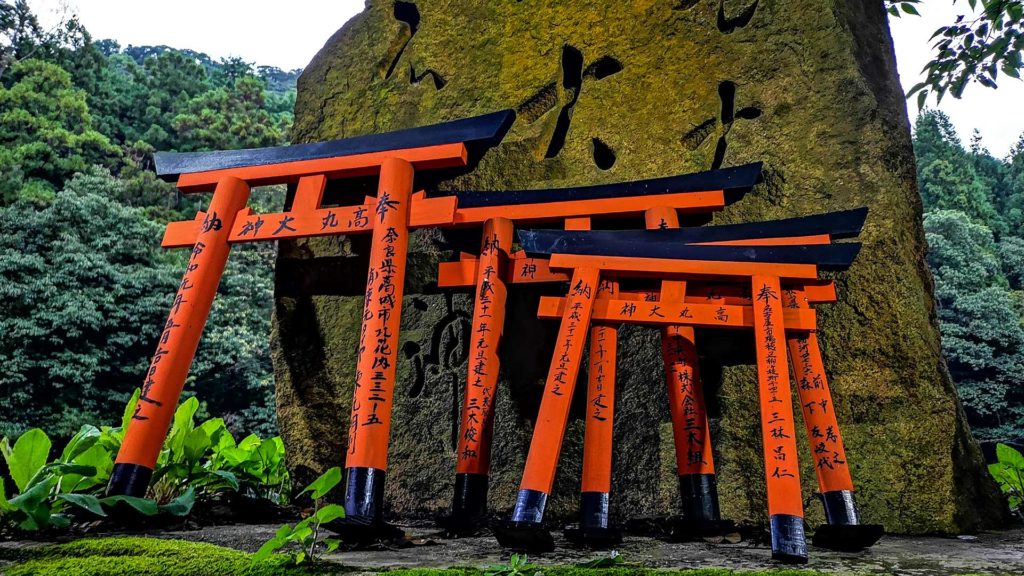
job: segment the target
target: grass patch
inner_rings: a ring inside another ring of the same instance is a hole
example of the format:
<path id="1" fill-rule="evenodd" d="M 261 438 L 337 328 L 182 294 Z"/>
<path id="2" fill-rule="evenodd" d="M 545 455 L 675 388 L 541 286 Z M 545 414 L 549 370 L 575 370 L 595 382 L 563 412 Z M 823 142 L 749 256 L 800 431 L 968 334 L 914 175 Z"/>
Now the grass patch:
<path id="1" fill-rule="evenodd" d="M 210 544 L 142 537 L 83 538 L 70 543 L 13 551 L 0 551 L 0 558 L 15 562 L 0 569 L 0 573 L 10 576 L 114 576 L 129 575 L 152 576 L 222 576 L 227 575 L 250 576 L 305 576 L 319 572 L 288 566 L 286 557 L 274 558 L 258 563 L 252 562 L 249 554 Z"/>

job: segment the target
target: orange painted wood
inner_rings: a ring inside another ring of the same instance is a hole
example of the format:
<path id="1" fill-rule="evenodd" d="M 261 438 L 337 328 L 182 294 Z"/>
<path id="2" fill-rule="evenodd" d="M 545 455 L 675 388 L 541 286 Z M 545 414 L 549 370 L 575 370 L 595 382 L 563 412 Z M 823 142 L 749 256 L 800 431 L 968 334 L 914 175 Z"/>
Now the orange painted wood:
<path id="1" fill-rule="evenodd" d="M 611 489 L 616 372 L 617 342 L 617 327 L 592 323 L 590 334 L 587 398 L 585 421 L 583 465 L 581 491 L 610 493 Z M 599 285 L 598 297 L 616 298 L 619 284 L 612 280 L 602 280 Z"/>
<path id="2" fill-rule="evenodd" d="M 550 494 L 554 481 L 557 464 L 568 420 L 570 407 L 591 317 L 591 312 L 596 296 L 600 274 L 596 268 L 581 268 L 574 271 L 570 286 L 569 295 L 556 341 L 556 348 L 550 365 L 520 488 Z"/>
<path id="3" fill-rule="evenodd" d="M 678 475 L 715 474 L 709 427 L 693 327 L 677 324 L 663 326 L 661 333 L 662 358 L 671 416 Z M 679 227 L 678 216 L 674 209 L 662 207 L 649 210 L 645 213 L 645 224 L 647 229 L 675 229 Z M 688 282 L 679 280 L 663 280 L 658 300 L 665 303 L 685 303 L 687 299 Z"/>
<path id="4" fill-rule="evenodd" d="M 812 332 L 803 334 L 787 334 L 787 341 L 799 400 L 821 493 L 839 490 L 854 490 L 841 433 L 816 333 Z M 808 305 L 802 290 L 784 290 L 785 306 L 790 309 L 806 309 Z"/>
<path id="5" fill-rule="evenodd" d="M 557 269 L 568 269 L 584 267 L 600 269 L 612 276 L 637 276 L 690 275 L 698 277 L 747 277 L 755 275 L 771 275 L 788 279 L 817 279 L 817 266 L 807 264 L 784 264 L 749 262 L 733 262 L 676 260 L 649 258 L 554 254 L 550 260 L 550 267 Z"/>
<path id="6" fill-rule="evenodd" d="M 484 223 L 477 278 L 470 340 L 467 382 L 458 443 L 456 473 L 488 474 L 494 418 L 494 404 L 500 365 L 499 348 L 506 311 L 508 261 L 513 237 L 513 225 L 510 220 L 498 218 Z"/>
<path id="7" fill-rule="evenodd" d="M 469 155 L 463 142 L 425 147 L 369 153 L 313 160 L 307 160 L 275 164 L 234 168 L 180 175 L 177 184 L 178 188 L 187 193 L 209 191 L 222 177 L 230 176 L 244 180 L 251 186 L 296 183 L 302 176 L 323 175 L 330 179 L 345 177 L 370 176 L 380 172 L 382 164 L 389 159 L 400 159 L 412 164 L 418 170 L 465 166 Z"/>
<path id="8" fill-rule="evenodd" d="M 675 324 L 695 327 L 748 329 L 753 328 L 755 313 L 752 306 L 717 304 L 687 304 L 618 299 L 599 298 L 593 303 L 592 322 L 662 326 Z M 813 309 L 783 310 L 786 331 L 808 331 L 816 329 L 816 315 Z M 566 300 L 562 297 L 541 296 L 538 310 L 538 319 L 556 319 L 562 317 Z"/>
<path id="9" fill-rule="evenodd" d="M 549 260 L 543 259 L 521 257 L 522 252 L 516 252 L 507 264 L 509 282 L 515 284 L 557 282 L 565 282 L 570 280 L 570 275 L 562 271 L 552 271 L 549 266 Z M 478 263 L 474 256 L 473 260 L 466 259 L 455 262 L 443 262 L 439 264 L 438 286 L 444 288 L 473 286 Z"/>
<path id="10" fill-rule="evenodd" d="M 455 225 L 462 225 L 478 223 L 494 217 L 504 217 L 514 220 L 517 224 L 573 218 L 581 215 L 596 216 L 616 215 L 620 216 L 639 215 L 649 208 L 656 206 L 670 205 L 684 211 L 693 212 L 703 212 L 722 209 L 725 204 L 724 192 L 720 191 L 694 192 L 647 196 L 638 196 L 615 198 L 485 207 L 461 208 L 456 211 Z"/>
<path id="11" fill-rule="evenodd" d="M 591 217 L 579 217 L 577 218 L 566 218 L 564 222 L 564 230 L 591 230 Z"/>
<path id="12" fill-rule="evenodd" d="M 777 276 L 755 275 L 751 279 L 755 320 L 754 324 L 763 446 L 769 515 L 784 514 L 802 517 L 803 513 L 795 430 L 785 339 L 781 288 Z"/>
<path id="13" fill-rule="evenodd" d="M 386 471 L 391 414 L 399 347 L 399 334 L 406 269 L 408 234 L 413 175 L 413 165 L 403 159 L 389 158 L 382 162 L 377 200 L 379 208 L 370 213 L 374 223 L 370 253 L 362 326 L 357 353 L 357 365 L 348 440 L 348 450 L 345 463 L 346 467 L 366 467 Z"/>
<path id="14" fill-rule="evenodd" d="M 323 174 L 315 174 L 317 175 L 304 176 L 300 178 L 296 189 L 292 204 L 291 211 L 300 213 L 313 212 L 319 208 L 326 185 L 327 179 Z"/>
<path id="15" fill-rule="evenodd" d="M 715 470 L 710 438 L 710 433 L 693 327 L 673 324 L 662 329 L 662 354 L 672 422 L 678 475 L 698 474 L 714 474 Z"/>
<path id="16" fill-rule="evenodd" d="M 218 183 L 203 221 L 182 280 L 172 303 L 170 313 L 141 388 L 142 392 L 116 459 L 117 463 L 139 465 L 154 469 L 200 339 L 230 251 L 228 236 L 236 214 L 247 202 L 250 190 L 244 181 L 226 176 Z"/>
<path id="17" fill-rule="evenodd" d="M 366 233 L 373 230 L 376 199 L 371 197 L 367 203 L 355 206 L 324 208 L 313 210 L 292 210 L 287 212 L 258 214 L 246 208 L 238 213 L 229 241 L 234 243 L 344 234 Z M 409 227 L 443 226 L 451 223 L 457 204 L 456 197 L 427 198 L 420 193 L 412 196 Z M 199 222 L 183 221 L 168 224 L 162 244 L 164 248 L 185 247 L 193 245 Z"/>
<path id="18" fill-rule="evenodd" d="M 777 246 L 800 245 L 820 245 L 832 243 L 829 234 L 823 234 L 821 235 L 816 235 L 770 238 L 763 238 L 723 241 L 696 243 L 694 245 L 747 246 Z"/>
<path id="19" fill-rule="evenodd" d="M 193 220 L 171 222 L 167 224 L 161 244 L 162 248 L 170 248 L 189 247 L 194 246 L 200 230 L 202 222 L 206 215 L 204 211 L 200 211 Z"/>
<path id="20" fill-rule="evenodd" d="M 645 211 L 645 226 L 647 230 L 666 229 L 674 229 L 679 228 L 678 214 L 674 207 L 667 206 L 656 206 Z"/>

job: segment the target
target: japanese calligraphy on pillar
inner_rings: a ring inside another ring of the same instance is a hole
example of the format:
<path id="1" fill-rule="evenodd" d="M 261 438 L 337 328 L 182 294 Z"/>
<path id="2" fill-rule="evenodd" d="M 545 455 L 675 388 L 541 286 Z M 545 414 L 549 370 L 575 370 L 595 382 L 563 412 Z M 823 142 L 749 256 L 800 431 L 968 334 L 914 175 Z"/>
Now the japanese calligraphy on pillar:
<path id="1" fill-rule="evenodd" d="M 349 449 L 345 467 L 367 467 L 385 470 L 398 350 L 398 338 L 408 241 L 409 195 L 411 188 L 411 167 L 405 164 L 409 174 L 388 174 L 382 172 L 377 202 L 373 213 L 374 223 L 359 345 L 352 413 L 349 428 Z"/>
<path id="2" fill-rule="evenodd" d="M 754 276 L 752 282 L 755 319 L 754 323 L 757 354 L 762 431 L 770 514 L 788 514 L 802 516 L 802 511 L 794 425 L 782 312 L 781 290 L 778 277 Z"/>
<path id="3" fill-rule="evenodd" d="M 504 277 L 507 273 L 507 255 L 512 239 L 512 222 L 505 219 L 492 219 L 485 222 L 478 268 L 469 355 L 469 371 L 461 423 L 457 459 L 457 473 L 488 474 L 494 411 L 494 396 L 496 391 L 499 368 L 498 346 L 503 329 L 507 289 Z"/>
<path id="4" fill-rule="evenodd" d="M 825 372 L 817 336 L 814 332 L 788 335 L 788 343 L 798 395 L 819 482 L 819 486 L 822 492 L 853 489 L 852 479 L 847 465 L 845 451 Z M 795 309 L 808 306 L 801 290 L 786 290 L 784 297 L 786 307 Z"/>

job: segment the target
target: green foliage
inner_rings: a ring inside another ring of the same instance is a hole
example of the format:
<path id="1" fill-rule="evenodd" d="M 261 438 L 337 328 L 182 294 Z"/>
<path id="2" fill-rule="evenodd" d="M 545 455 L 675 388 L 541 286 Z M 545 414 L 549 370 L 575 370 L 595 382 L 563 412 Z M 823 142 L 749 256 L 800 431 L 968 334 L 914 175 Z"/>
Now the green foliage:
<path id="1" fill-rule="evenodd" d="M 0 207 L 0 275 L 3 279 L 4 314 L 0 315 L 0 361 L 5 367 L 0 383 L 7 392 L 0 401 L 4 407 L 0 422 L 0 434 L 14 434 L 33 424 L 65 437 L 86 423 L 115 412 L 126 398 L 125 383 L 137 381 L 144 370 L 164 321 L 179 275 L 158 246 L 161 230 L 142 212 L 104 197 L 104 191 L 117 185 L 110 173 L 95 172 L 77 176 L 45 208 L 39 209 L 24 202 Z"/>
<path id="2" fill-rule="evenodd" d="M 310 492 L 314 505 L 313 513 L 293 526 L 286 524 L 279 528 L 272 539 L 263 544 L 253 557 L 254 561 L 265 560 L 284 547 L 291 545 L 298 548 L 291 556 L 294 563 L 299 564 L 308 561 L 314 562 L 318 559 L 319 549 L 318 545 L 322 543 L 327 552 L 335 551 L 341 542 L 336 539 L 324 539 L 321 543 L 319 538 L 321 525 L 345 517 L 344 508 L 336 504 L 322 505 L 322 498 L 341 481 L 341 471 L 339 467 L 333 467 L 319 477 L 303 490 L 301 494 Z"/>
<path id="3" fill-rule="evenodd" d="M 975 434 L 984 439 L 1019 437 L 1024 426 L 1024 332 L 1024 242 L 1020 210 L 1016 208 L 1024 204 L 1024 146 L 1017 146 L 1005 162 L 991 158 L 976 136 L 969 151 L 964 149 L 947 118 L 941 113 L 926 110 L 917 120 L 914 143 L 918 159 L 918 182 L 925 208 L 924 228 L 929 247 L 928 262 L 933 272 L 944 354 Z"/>
<path id="4" fill-rule="evenodd" d="M 0 2 L 0 222 L 5 232 L 0 244 L 0 272 L 5 280 L 2 295 L 11 306 L 0 318 L 0 358 L 7 367 L 0 384 L 9 393 L 0 399 L 0 434 L 16 435 L 35 425 L 66 438 L 84 423 L 115 416 L 128 391 L 140 382 L 185 264 L 183 253 L 163 253 L 158 246 L 165 222 L 193 218 L 203 202 L 202 196 L 186 196 L 151 173 L 155 150 L 194 150 L 283 144 L 290 128 L 297 72 L 253 66 L 237 58 L 217 62 L 200 53 L 163 47 L 121 47 L 109 41 L 95 43 L 72 16 L 52 30 L 43 30 L 26 1 Z M 232 433 L 276 434 L 269 346 L 274 245 L 262 244 L 234 249 L 186 385 L 186 395 L 202 388 L 207 410 L 222 416 Z M 255 209 L 280 208 L 284 191 L 254 191 L 252 205 Z"/>
<path id="5" fill-rule="evenodd" d="M 510 557 L 508 564 L 499 564 L 493 565 L 487 568 L 484 573 L 485 576 L 539 576 L 544 573 L 536 566 L 529 563 L 527 554 L 522 555 L 513 553 Z"/>
<path id="6" fill-rule="evenodd" d="M 1024 455 L 1010 446 L 1000 443 L 996 447 L 997 462 L 989 465 L 989 472 L 998 483 L 1003 493 L 1007 496 L 1009 507 L 1020 519 L 1024 520 Z"/>
<path id="7" fill-rule="evenodd" d="M 960 99 L 967 84 L 974 81 L 990 88 L 996 88 L 1000 71 L 1009 78 L 1020 79 L 1020 73 L 1024 66 L 1024 0 L 966 0 L 970 13 L 959 15 L 955 22 L 937 29 L 932 36 L 935 57 L 924 68 L 925 80 L 913 87 L 907 95 L 918 94 L 918 105 L 922 108 L 929 94 L 934 94 L 938 102 L 948 92 Z M 913 15 L 919 15 L 915 5 L 921 5 L 921 0 L 887 0 L 890 16 L 900 17 L 901 12 Z"/>
<path id="8" fill-rule="evenodd" d="M 14 552 L 2 552 L 15 564 L 2 568 L 7 576 L 154 576 L 221 576 L 229 574 L 235 576 L 302 576 L 315 573 L 302 568 L 290 566 L 286 559 L 276 557 L 261 561 L 252 561 L 249 554 L 205 543 L 139 537 L 84 538 L 71 543 L 47 546 Z"/>
<path id="9" fill-rule="evenodd" d="M 9 203 L 22 199 L 45 204 L 59 187 L 76 172 L 83 171 L 93 164 L 115 166 L 121 152 L 103 135 L 93 129 L 84 92 L 73 87 L 70 75 L 57 65 L 39 60 L 28 60 L 17 64 L 12 68 L 13 84 L 8 88 L 0 84 L 0 173 L 5 175 L 0 181 L 0 202 Z"/>
<path id="10" fill-rule="evenodd" d="M 66 527 L 70 522 L 67 505 L 88 513 L 92 517 L 104 517 L 112 507 L 149 517 L 161 514 L 183 517 L 189 514 L 198 497 L 210 498 L 228 490 L 282 503 L 288 484 L 288 476 L 284 463 L 284 448 L 279 436 L 263 441 L 253 434 L 237 444 L 221 418 L 213 418 L 197 425 L 194 418 L 199 406 L 199 401 L 191 397 L 176 409 L 171 430 L 162 448 L 147 499 L 125 496 L 99 497 L 113 469 L 113 459 L 122 442 L 140 393 L 137 389 L 123 412 L 121 426 L 97 428 L 86 424 L 71 438 L 57 459 L 48 463 L 53 442 L 42 430 L 32 429 L 21 435 L 12 447 L 7 437 L 0 438 L 0 448 L 17 493 L 9 499 L 0 481 L 0 525 L 7 524 L 29 531 Z"/>

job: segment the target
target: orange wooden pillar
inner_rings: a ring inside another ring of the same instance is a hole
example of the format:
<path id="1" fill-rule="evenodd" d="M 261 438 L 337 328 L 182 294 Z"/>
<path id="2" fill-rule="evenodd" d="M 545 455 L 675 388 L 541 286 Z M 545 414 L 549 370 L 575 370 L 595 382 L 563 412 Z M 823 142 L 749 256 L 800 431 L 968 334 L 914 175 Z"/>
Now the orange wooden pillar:
<path id="1" fill-rule="evenodd" d="M 593 325 L 590 330 L 587 400 L 586 408 L 579 530 L 566 533 L 571 538 L 592 543 L 611 543 L 622 540 L 617 531 L 612 531 L 609 522 L 609 502 L 611 485 L 615 397 L 616 391 L 617 325 Z M 598 295 L 607 298 L 618 298 L 618 281 L 603 280 L 599 282 Z"/>
<path id="2" fill-rule="evenodd" d="M 357 357 L 357 366 L 346 458 L 346 482 L 344 506 L 346 511 L 346 524 L 381 524 L 391 413 L 398 356 L 398 342 L 407 257 L 409 209 L 413 178 L 413 166 L 405 160 L 390 158 L 382 162 L 375 208 L 362 326 Z"/>
<path id="3" fill-rule="evenodd" d="M 675 531 L 677 536 L 688 536 L 720 528 L 720 513 L 715 472 L 706 407 L 694 337 L 694 328 L 687 326 L 667 326 L 662 329 L 662 354 L 674 436 L 681 503 L 681 522 Z M 669 207 L 649 209 L 645 214 L 647 229 L 674 229 L 679 227 L 677 211 Z M 686 297 L 686 283 L 682 281 L 662 281 L 660 300 L 668 302 L 684 302 Z"/>
<path id="4" fill-rule="evenodd" d="M 807 562 L 807 553 L 793 414 L 783 320 L 782 295 L 778 276 L 753 275 L 752 280 L 752 294 L 764 459 L 773 558 L 786 562 Z"/>
<path id="5" fill-rule="evenodd" d="M 503 218 L 492 218 L 484 223 L 482 241 L 477 269 L 476 288 L 469 355 L 469 364 L 457 455 L 456 476 L 452 515 L 449 522 L 452 530 L 472 527 L 485 517 L 488 487 L 488 479 L 495 408 L 494 404 L 500 365 L 498 352 L 505 319 L 509 254 L 512 245 L 513 221 Z"/>
<path id="6" fill-rule="evenodd" d="M 600 271 L 596 268 L 582 267 L 574 270 L 552 360 L 549 369 L 516 503 L 507 530 L 495 530 L 495 534 L 503 545 L 519 547 L 517 540 L 522 536 L 536 542 L 536 535 L 533 531 L 541 527 L 547 500 L 553 486 L 557 464 L 568 420 L 571 401 L 574 392 L 599 281 Z M 524 542 L 523 546 L 548 548 L 554 545 L 548 534 L 539 546 Z"/>
<path id="7" fill-rule="evenodd" d="M 171 309 L 141 389 L 141 394 L 118 454 L 107 489 L 107 495 L 144 496 L 154 469 L 193 359 L 230 251 L 228 240 L 237 213 L 246 205 L 250 190 L 246 182 L 234 177 L 224 177 L 218 182 L 192 251 L 182 280 L 172 303 Z"/>

